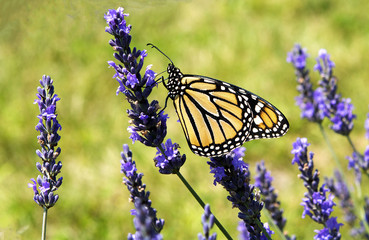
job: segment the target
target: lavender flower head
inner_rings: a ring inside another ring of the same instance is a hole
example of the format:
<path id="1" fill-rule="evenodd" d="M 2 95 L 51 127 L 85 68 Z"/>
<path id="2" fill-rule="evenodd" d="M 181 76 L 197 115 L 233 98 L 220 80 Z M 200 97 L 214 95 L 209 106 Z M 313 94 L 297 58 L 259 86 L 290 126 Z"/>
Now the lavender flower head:
<path id="1" fill-rule="evenodd" d="M 208 163 L 210 166 L 210 172 L 214 174 L 214 185 L 220 184 L 228 191 L 229 195 L 227 198 L 232 203 L 233 207 L 237 207 L 240 211 L 238 217 L 244 221 L 250 235 L 257 238 L 262 235 L 260 227 L 261 222 L 260 219 L 260 212 L 263 207 L 263 203 L 259 202 L 254 192 L 254 186 L 250 185 L 250 175 L 247 164 L 243 162 L 243 159 L 245 148 L 241 147 L 236 149 L 230 153 L 223 156 L 211 158 Z"/>
<path id="2" fill-rule="evenodd" d="M 121 154 L 122 159 L 121 162 L 121 172 L 126 176 L 123 181 L 130 193 L 130 200 L 134 202 L 135 208 L 132 212 L 132 215 L 135 215 L 134 224 L 136 229 L 136 233 L 134 235 L 130 234 L 128 235 L 128 239 L 162 239 L 160 232 L 164 225 L 164 219 L 157 219 L 156 214 L 156 210 L 151 207 L 150 192 L 145 191 L 146 185 L 142 183 L 143 173 L 137 173 L 136 163 L 132 159 L 132 153 L 126 143 L 123 147 L 123 151 Z"/>
<path id="3" fill-rule="evenodd" d="M 353 226 L 357 217 L 355 213 L 353 202 L 348 187 L 344 181 L 342 176 L 340 172 L 336 169 L 334 173 L 335 178 L 325 178 L 325 182 L 331 193 L 332 192 L 340 201 L 340 206 L 343 211 L 345 215 L 345 222 L 346 222 L 351 226 Z"/>
<path id="4" fill-rule="evenodd" d="M 346 136 L 348 136 L 353 128 L 354 124 L 353 121 L 356 117 L 356 116 L 353 112 L 353 105 L 349 102 L 351 102 L 351 99 L 347 98 L 349 99 L 342 99 L 337 105 L 335 113 L 333 117 L 331 117 L 331 122 L 334 124 L 330 127 L 337 133 Z"/>
<path id="5" fill-rule="evenodd" d="M 148 97 L 156 84 L 155 79 L 155 72 L 148 66 L 142 76 L 141 72 L 145 58 L 147 54 L 145 50 L 141 51 L 135 48 L 131 49 L 130 45 L 132 37 L 130 33 L 132 26 L 126 24 L 125 18 L 129 15 L 125 13 L 123 8 L 118 8 L 117 10 L 111 9 L 104 16 L 108 25 L 105 30 L 114 37 L 109 43 L 116 52 L 113 56 L 121 63 L 117 64 L 111 60 L 107 63 L 116 70 L 114 77 L 118 81 L 119 85 L 117 93 L 122 93 L 126 96 L 127 100 L 130 104 L 132 109 L 127 110 L 131 125 L 128 130 L 131 134 L 132 142 L 139 141 L 148 146 L 155 147 L 159 146 L 163 141 L 166 135 L 167 131 L 166 125 L 167 117 L 163 112 L 158 113 L 159 106 L 158 101 L 154 100 L 149 103 Z"/>
<path id="6" fill-rule="evenodd" d="M 141 199 L 137 199 L 134 204 L 135 205 L 135 209 L 134 213 L 135 217 L 134 220 L 134 224 L 136 229 L 136 233 L 134 234 L 129 233 L 127 237 L 128 240 L 143 240 L 147 239 L 154 240 L 161 240 L 163 239 L 162 235 L 155 230 L 153 223 L 153 219 L 148 216 L 148 211 L 147 206 L 141 203 Z"/>
<path id="7" fill-rule="evenodd" d="M 305 118 L 313 122 L 321 123 L 322 121 L 328 114 L 325 104 L 322 90 L 318 88 L 319 89 L 314 90 L 312 84 L 310 80 L 309 71 L 306 67 L 306 59 L 309 58 L 305 48 L 302 48 L 299 44 L 295 44 L 295 45 L 291 52 L 287 52 L 287 62 L 292 64 L 295 69 L 296 80 L 298 84 L 297 89 L 300 95 L 296 97 L 296 104 L 300 107 L 301 111 L 301 118 Z"/>
<path id="8" fill-rule="evenodd" d="M 355 173 L 355 178 L 357 183 L 361 183 L 362 177 L 362 172 L 366 174 L 369 174 L 369 146 L 367 146 L 365 151 L 363 155 L 358 152 L 354 151 L 352 155 L 353 156 L 347 156 L 348 161 L 349 159 L 348 167 L 349 169 L 353 169 Z"/>
<path id="9" fill-rule="evenodd" d="M 264 161 L 259 162 L 261 163 L 257 163 L 256 167 L 255 186 L 260 189 L 263 200 L 265 207 L 269 212 L 274 222 L 282 232 L 286 223 L 286 219 L 283 216 L 283 211 L 280 207 L 280 202 L 277 200 L 278 196 L 275 192 L 275 190 L 272 184 L 273 179 L 270 172 L 265 168 Z"/>
<path id="10" fill-rule="evenodd" d="M 204 208 L 204 213 L 202 216 L 201 220 L 203 227 L 204 237 L 200 232 L 198 235 L 198 239 L 201 240 L 216 240 L 217 235 L 218 234 L 214 233 L 211 235 L 210 236 L 210 231 L 214 225 L 214 215 L 211 213 L 209 204 L 206 204 Z"/>
<path id="11" fill-rule="evenodd" d="M 241 221 L 240 221 L 238 225 L 237 229 L 239 232 L 240 233 L 239 238 L 241 240 L 249 240 L 254 239 L 253 236 L 251 236 L 248 230 L 245 225 L 245 222 Z M 271 230 L 268 223 L 264 223 L 264 228 L 270 237 L 273 233 L 274 235 L 274 231 Z M 260 238 L 257 239 L 263 240 L 267 240 L 268 239 L 263 233 Z"/>
<path id="12" fill-rule="evenodd" d="M 321 230 L 316 230 L 314 231 L 318 234 L 314 236 L 314 239 L 320 240 L 324 240 L 328 239 L 337 240 L 341 238 L 341 236 L 339 232 L 340 227 L 344 225 L 343 224 L 337 222 L 337 217 L 333 217 L 329 219 L 328 219 L 326 223 L 326 227 Z"/>
<path id="13" fill-rule="evenodd" d="M 362 177 L 362 173 L 369 176 L 369 146 L 367 146 L 364 152 L 364 154 L 359 153 L 355 148 L 352 154 L 352 156 L 349 156 L 345 157 L 349 160 L 348 165 L 348 169 L 353 169 L 355 173 L 355 178 L 357 183 L 361 183 Z M 366 136 L 369 140 L 368 136 L 369 130 L 369 115 L 368 113 L 368 117 L 365 122 Z M 356 117 L 354 114 L 352 118 Z"/>
<path id="14" fill-rule="evenodd" d="M 331 60 L 329 55 L 325 49 L 321 49 L 318 54 L 317 63 L 313 69 L 317 71 L 321 74 L 321 79 L 319 83 L 324 94 L 326 108 L 329 113 L 328 116 L 333 124 L 331 127 L 336 133 L 346 136 L 348 136 L 351 131 L 353 127 L 353 121 L 357 116 L 351 112 L 353 112 L 353 105 L 349 102 L 352 100 L 348 99 L 341 98 L 341 95 L 337 93 L 337 78 L 333 74 L 333 68 L 335 67 L 335 63 Z"/>
<path id="15" fill-rule="evenodd" d="M 61 186 L 63 178 L 57 178 L 57 176 L 60 172 L 62 165 L 61 161 L 56 163 L 56 160 L 61 152 L 60 147 L 56 148 L 61 137 L 57 132 L 62 129 L 57 119 L 56 108 L 56 104 L 60 99 L 54 92 L 53 80 L 49 76 L 43 75 L 40 81 L 41 87 L 38 87 L 37 99 L 33 102 L 38 104 L 40 112 L 38 116 L 39 121 L 35 128 L 40 134 L 37 138 L 41 148 L 41 150 L 35 150 L 38 157 L 42 160 L 42 164 L 38 162 L 36 164 L 37 169 L 42 175 L 37 177 L 36 181 L 33 177 L 31 180 L 32 182 L 27 185 L 34 190 L 34 201 L 40 206 L 47 209 L 55 205 L 59 197 L 58 195 L 53 193 Z"/>
<path id="16" fill-rule="evenodd" d="M 162 144 L 160 148 L 158 146 L 158 151 L 156 156 L 154 159 L 156 167 L 160 168 L 159 169 L 159 172 L 163 174 L 174 174 L 178 172 L 180 168 L 184 163 L 186 159 L 186 155 L 181 155 L 178 149 L 179 145 L 175 143 L 173 145 L 171 139 L 168 139 L 165 144 L 166 145 Z"/>
<path id="17" fill-rule="evenodd" d="M 318 53 L 318 57 L 316 59 L 317 63 L 314 67 L 314 70 L 319 72 L 324 79 L 328 79 L 332 77 L 333 67 L 334 69 L 335 65 L 334 62 L 330 60 L 330 55 L 328 54 L 326 49 L 320 49 Z"/>
<path id="18" fill-rule="evenodd" d="M 330 217 L 331 214 L 335 205 L 333 201 L 334 196 L 331 193 L 327 198 L 326 194 L 329 190 L 324 184 L 319 188 L 319 173 L 316 168 L 314 172 L 313 154 L 311 151 L 308 157 L 307 148 L 310 144 L 308 143 L 306 138 L 297 138 L 296 142 L 293 143 L 293 149 L 290 153 L 295 154 L 291 164 L 297 164 L 301 173 L 299 176 L 304 182 L 304 186 L 309 190 L 305 194 L 301 205 L 305 208 L 302 215 L 303 219 L 307 214 L 313 220 L 325 226 L 323 229 L 318 231 L 314 239 L 340 239 L 339 227 L 343 224 L 338 224 L 335 218 Z"/>
<path id="19" fill-rule="evenodd" d="M 297 70 L 302 72 L 305 69 L 306 65 L 306 60 L 308 57 L 307 51 L 306 48 L 302 48 L 301 45 L 297 44 L 295 44 L 295 45 L 291 52 L 288 52 L 287 55 L 286 61 L 289 63 L 293 64 L 293 65 Z"/>

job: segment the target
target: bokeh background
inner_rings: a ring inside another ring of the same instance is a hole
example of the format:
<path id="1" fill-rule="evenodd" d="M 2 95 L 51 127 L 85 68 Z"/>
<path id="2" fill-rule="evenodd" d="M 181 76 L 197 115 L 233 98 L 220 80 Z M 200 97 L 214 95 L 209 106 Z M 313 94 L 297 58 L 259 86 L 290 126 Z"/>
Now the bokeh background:
<path id="1" fill-rule="evenodd" d="M 10 239 L 40 239 L 42 209 L 32 201 L 33 191 L 26 185 L 39 174 L 34 165 L 38 159 L 34 151 L 38 148 L 35 126 L 37 122 L 38 107 L 33 104 L 41 75 L 46 74 L 53 78 L 56 92 L 61 98 L 58 107 L 59 120 L 62 126 L 60 146 L 63 152 L 59 158 L 63 163 L 62 175 L 65 181 L 58 191 L 60 200 L 49 212 L 47 233 L 48 239 L 124 239 L 134 228 L 130 210 L 134 206 L 128 200 L 129 194 L 122 182 L 120 170 L 120 153 L 123 142 L 130 145 L 139 171 L 144 173 L 144 179 L 159 217 L 166 220 L 162 233 L 165 239 L 197 239 L 197 233 L 202 231 L 201 220 L 202 210 L 176 176 L 160 175 L 154 165 L 153 160 L 156 150 L 137 143 L 133 145 L 126 130 L 129 125 L 125 110 L 128 106 L 122 95 L 116 96 L 117 83 L 112 77 L 115 71 L 108 67 L 107 60 L 113 60 L 113 51 L 108 43 L 110 35 L 105 32 L 104 14 L 108 9 L 122 6 L 130 15 L 126 22 L 132 25 L 132 46 L 149 51 L 145 64 L 153 64 L 152 69 L 158 72 L 165 70 L 169 60 L 145 45 L 150 42 L 160 47 L 184 72 L 210 76 L 241 86 L 269 100 L 285 113 L 292 127 L 286 136 L 277 140 L 260 140 L 247 143 L 245 159 L 254 175 L 256 162 L 263 159 L 273 176 L 287 223 L 285 230 L 301 239 L 313 239 L 315 229 L 322 229 L 308 218 L 301 219 L 302 208 L 300 204 L 305 189 L 297 176 L 297 167 L 291 165 L 291 146 L 297 137 L 307 137 L 311 143 L 310 150 L 315 152 L 315 163 L 322 176 L 332 176 L 334 163 L 317 125 L 300 119 L 300 112 L 293 99 L 297 94 L 293 67 L 284 60 L 296 42 L 307 48 L 310 55 L 308 65 L 312 70 L 319 48 L 326 48 L 336 64 L 334 72 L 339 79 L 339 93 L 352 99 L 357 117 L 352 137 L 359 150 L 363 151 L 367 143 L 364 137 L 364 123 L 368 109 L 369 17 L 364 0 L 260 1 L 256 0 L 210 1 L 203 0 L 189 1 L 99 1 L 63 0 L 49 1 L 1 0 L 0 21 L 0 232 Z M 205 202 L 210 204 L 214 213 L 234 238 L 238 238 L 237 225 L 238 221 L 237 212 L 226 199 L 227 193 L 219 186 L 215 186 L 205 159 L 192 154 L 187 146 L 173 107 L 169 104 L 168 136 L 181 145 L 181 152 L 187 154 L 187 161 L 181 171 Z M 352 152 L 346 139 L 330 131 L 328 122 L 323 123 L 343 165 L 347 165 L 346 156 Z M 152 97 L 164 104 L 167 90 L 161 85 L 153 91 Z M 342 213 L 337 206 L 333 213 L 342 223 Z M 312 82 L 317 83 L 319 75 L 311 70 Z M 344 239 L 348 238 L 349 227 L 343 226 Z M 352 172 L 347 171 L 347 177 L 353 183 Z M 216 228 L 219 240 L 224 238 Z M 368 188 L 364 187 L 362 192 L 368 194 Z"/>

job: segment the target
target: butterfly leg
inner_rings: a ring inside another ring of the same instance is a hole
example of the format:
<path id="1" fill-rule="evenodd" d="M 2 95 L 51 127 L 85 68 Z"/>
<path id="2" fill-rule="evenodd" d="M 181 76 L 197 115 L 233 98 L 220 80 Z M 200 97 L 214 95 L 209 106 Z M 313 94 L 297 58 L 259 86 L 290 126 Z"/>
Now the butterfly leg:
<path id="1" fill-rule="evenodd" d="M 168 95 L 165 101 L 165 105 L 163 109 L 161 109 L 157 115 L 159 116 L 165 109 L 167 106 L 167 102 L 169 97 Z"/>

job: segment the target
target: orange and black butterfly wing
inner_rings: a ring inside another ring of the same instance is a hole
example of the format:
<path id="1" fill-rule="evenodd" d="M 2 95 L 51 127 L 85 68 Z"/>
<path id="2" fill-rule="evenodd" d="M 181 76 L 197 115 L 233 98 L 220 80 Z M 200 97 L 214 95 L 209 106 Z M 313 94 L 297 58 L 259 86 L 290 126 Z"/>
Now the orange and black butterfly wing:
<path id="1" fill-rule="evenodd" d="M 240 146 L 246 141 L 262 138 L 271 138 L 283 136 L 288 128 L 288 122 L 281 112 L 265 100 L 252 93 L 233 85 L 214 79 L 206 77 L 193 75 L 184 75 L 180 80 L 181 88 L 178 95 L 174 100 L 174 105 L 180 120 L 182 127 L 191 150 L 197 155 L 209 157 L 223 155 Z"/>
<path id="2" fill-rule="evenodd" d="M 247 138 L 247 142 L 255 139 L 268 138 L 277 138 L 282 136 L 289 130 L 289 125 L 288 121 L 284 115 L 275 107 L 270 103 L 262 98 L 249 92 L 250 96 L 248 99 L 248 102 L 252 110 L 254 116 L 250 133 Z"/>

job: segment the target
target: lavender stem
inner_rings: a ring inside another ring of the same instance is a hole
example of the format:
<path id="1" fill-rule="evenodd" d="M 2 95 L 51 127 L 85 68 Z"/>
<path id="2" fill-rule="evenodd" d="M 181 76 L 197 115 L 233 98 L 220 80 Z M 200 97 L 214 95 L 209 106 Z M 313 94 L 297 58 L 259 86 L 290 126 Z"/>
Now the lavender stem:
<path id="1" fill-rule="evenodd" d="M 176 174 L 192 195 L 197 201 L 203 209 L 205 208 L 205 204 L 200 197 L 187 181 L 179 171 Z M 228 240 L 232 240 L 232 238 L 227 231 L 218 220 L 214 214 L 214 221 L 220 230 Z M 157 148 L 161 151 L 165 157 L 164 150 L 160 144 Z"/>
<path id="2" fill-rule="evenodd" d="M 47 207 L 42 208 L 44 209 L 43 214 L 42 230 L 42 233 L 41 240 L 46 240 L 46 234 L 47 218 L 47 211 L 48 211 Z"/>

